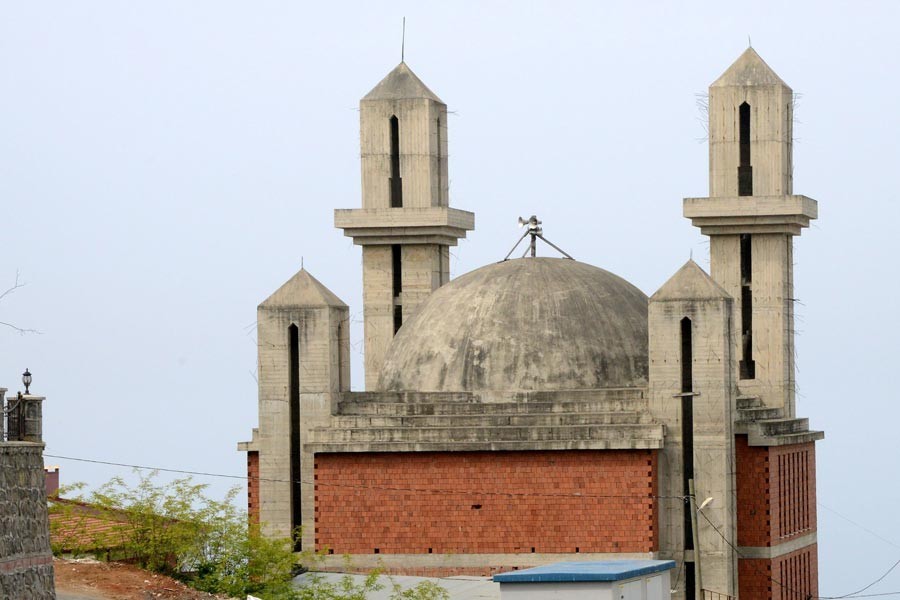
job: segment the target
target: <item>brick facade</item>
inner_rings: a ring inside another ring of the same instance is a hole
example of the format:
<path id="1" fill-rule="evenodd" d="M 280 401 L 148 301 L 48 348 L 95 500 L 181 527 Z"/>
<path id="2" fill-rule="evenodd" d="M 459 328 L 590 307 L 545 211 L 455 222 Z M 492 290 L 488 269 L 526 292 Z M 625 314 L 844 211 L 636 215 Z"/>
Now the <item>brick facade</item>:
<path id="1" fill-rule="evenodd" d="M 813 443 L 768 447 L 749 447 L 746 435 L 738 435 L 736 441 L 738 528 L 738 546 L 770 547 L 816 530 L 816 494 L 815 449 Z"/>
<path id="2" fill-rule="evenodd" d="M 259 451 L 247 451 L 247 471 L 248 485 L 247 492 L 248 514 L 251 522 L 259 523 L 259 514 L 260 510 L 259 503 L 259 491 L 260 487 L 259 482 Z"/>
<path id="3" fill-rule="evenodd" d="M 618 451 L 586 451 L 460 452 L 317 454 L 315 461 L 316 549 L 328 548 L 336 554 L 396 554 L 573 553 L 577 552 L 646 553 L 658 550 L 657 517 L 657 452 L 648 450 Z"/>
<path id="4" fill-rule="evenodd" d="M 814 544 L 791 553 L 780 556 L 774 559 L 739 559 L 740 597 L 758 600 L 805 600 L 818 597 L 818 580 L 817 545 Z"/>
<path id="5" fill-rule="evenodd" d="M 781 544 L 816 531 L 816 494 L 815 449 L 813 443 L 767 447 L 749 446 L 746 435 L 738 435 L 736 439 L 738 530 L 738 546 L 743 547 L 757 547 L 776 548 Z M 778 600 L 805 599 L 810 594 L 814 597 L 818 594 L 817 545 L 813 544 L 772 559 L 739 559 L 739 583 L 741 597 Z"/>

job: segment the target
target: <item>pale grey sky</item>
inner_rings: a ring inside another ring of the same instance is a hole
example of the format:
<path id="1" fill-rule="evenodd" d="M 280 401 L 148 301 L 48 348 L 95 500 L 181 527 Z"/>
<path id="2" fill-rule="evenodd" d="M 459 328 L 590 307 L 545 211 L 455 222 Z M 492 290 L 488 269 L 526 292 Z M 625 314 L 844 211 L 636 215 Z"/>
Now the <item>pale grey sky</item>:
<path id="1" fill-rule="evenodd" d="M 44 394 L 47 453 L 240 475 L 246 466 L 234 443 L 247 439 L 256 423 L 254 327 L 256 305 L 298 269 L 301 263 L 350 305 L 357 324 L 351 339 L 361 351 L 361 252 L 332 227 L 332 209 L 359 206 L 358 99 L 399 62 L 401 17 L 407 16 L 407 63 L 455 112 L 449 123 L 451 203 L 476 213 L 476 230 L 453 251 L 453 276 L 502 258 L 518 235 L 516 216 L 538 213 L 548 237 L 577 258 L 620 274 L 651 294 L 692 254 L 707 266 L 707 244 L 681 215 L 681 197 L 707 194 L 707 148 L 695 98 L 746 48 L 748 33 L 759 53 L 798 94 L 794 191 L 818 199 L 821 217 L 796 243 L 799 412 L 829 436 L 818 447 L 821 595 L 845 594 L 878 576 L 900 557 L 900 486 L 896 479 L 900 406 L 894 384 L 897 367 L 898 223 L 900 5 L 890 2 L 601 3 L 597 2 L 314 3 L 309 2 L 154 1 L 0 2 L 0 290 L 13 283 L 17 269 L 27 285 L 0 303 L 0 319 L 43 332 L 24 336 L 0 328 L 0 384 L 15 390 L 25 366 L 34 373 L 34 392 Z M 61 464 L 63 481 L 101 482 L 121 469 L 47 459 Z M 900 590 L 900 569 L 871 591 Z M 873 530 L 889 544 L 834 515 L 826 506 Z M 360 388 L 363 369 L 357 352 L 352 381 Z M 224 480 L 209 480 L 217 494 L 228 486 Z"/>

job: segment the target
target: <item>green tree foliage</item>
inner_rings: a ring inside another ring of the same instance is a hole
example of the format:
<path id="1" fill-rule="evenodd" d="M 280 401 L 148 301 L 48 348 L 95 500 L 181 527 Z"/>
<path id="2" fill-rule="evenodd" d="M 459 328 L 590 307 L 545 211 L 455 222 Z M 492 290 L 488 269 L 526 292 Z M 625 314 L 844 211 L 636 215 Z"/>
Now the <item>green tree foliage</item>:
<path id="1" fill-rule="evenodd" d="M 247 513 L 233 504 L 239 488 L 232 488 L 220 502 L 206 496 L 206 485 L 194 483 L 190 477 L 164 483 L 158 482 L 158 472 L 143 473 L 135 470 L 138 482 L 130 486 L 122 477 L 116 477 L 87 495 L 82 494 L 69 501 L 51 501 L 51 535 L 55 552 L 71 552 L 77 554 L 99 554 L 103 557 L 126 560 L 147 569 L 178 578 L 200 590 L 241 598 L 251 595 L 266 600 L 365 600 L 371 593 L 386 588 L 377 570 L 360 580 L 346 575 L 333 582 L 316 573 L 308 573 L 304 586 L 296 588 L 291 585 L 299 561 L 308 568 L 315 569 L 325 557 L 316 553 L 293 554 L 293 539 L 263 537 L 257 524 L 249 523 Z M 405 590 L 389 579 L 392 600 L 449 600 L 448 591 L 431 582 L 424 582 Z M 83 489 L 83 483 L 61 490 L 62 498 Z"/>
<path id="2" fill-rule="evenodd" d="M 304 581 L 298 591 L 297 600 L 365 600 L 373 592 L 379 591 L 385 588 L 385 584 L 379 570 L 375 570 L 360 580 L 348 575 L 343 575 L 335 581 L 329 581 L 321 573 L 312 572 L 307 574 Z M 446 589 L 430 581 L 423 581 L 412 587 L 405 589 L 387 576 L 391 592 L 390 596 L 391 600 L 449 600 L 450 596 Z M 319 560 L 318 554 L 313 560 Z"/>
<path id="3" fill-rule="evenodd" d="M 291 581 L 296 563 L 290 539 L 263 538 L 257 525 L 249 524 L 246 512 L 238 509 L 233 502 L 240 489 L 232 488 L 221 502 L 210 498 L 205 494 L 207 486 L 186 478 L 160 483 L 157 471 L 147 474 L 137 471 L 138 483 L 130 486 L 122 477 L 116 477 L 88 494 L 77 496 L 75 503 L 55 502 L 50 508 L 55 552 L 67 551 L 79 554 L 95 554 L 127 561 L 152 571 L 176 577 L 201 590 L 243 597 L 253 594 L 265 599 L 292 599 Z M 63 491 L 63 496 L 84 487 L 77 485 Z"/>

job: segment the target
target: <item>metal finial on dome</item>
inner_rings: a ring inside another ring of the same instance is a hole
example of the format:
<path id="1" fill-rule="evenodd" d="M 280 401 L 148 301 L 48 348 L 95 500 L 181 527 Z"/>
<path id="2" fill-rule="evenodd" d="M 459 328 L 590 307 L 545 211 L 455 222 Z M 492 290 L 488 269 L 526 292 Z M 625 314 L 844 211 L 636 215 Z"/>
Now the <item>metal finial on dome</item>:
<path id="1" fill-rule="evenodd" d="M 526 236 L 531 236 L 530 244 L 522 256 L 523 259 L 530 254 L 531 257 L 536 257 L 536 240 L 539 238 L 559 252 L 566 258 L 574 260 L 573 257 L 548 240 L 543 236 L 542 223 L 534 214 L 528 220 L 521 217 L 518 218 L 518 224 L 520 228 L 527 226 L 527 229 L 503 260 L 508 260 L 512 254 Z"/>

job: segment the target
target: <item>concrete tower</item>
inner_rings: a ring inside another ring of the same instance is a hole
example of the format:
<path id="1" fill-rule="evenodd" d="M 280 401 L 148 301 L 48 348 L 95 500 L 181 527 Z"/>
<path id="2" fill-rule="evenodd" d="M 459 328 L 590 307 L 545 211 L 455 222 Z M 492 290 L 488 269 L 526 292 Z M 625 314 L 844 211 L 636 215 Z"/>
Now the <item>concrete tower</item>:
<path id="1" fill-rule="evenodd" d="M 792 147 L 793 93 L 752 48 L 748 48 L 709 89 L 710 198 L 685 198 L 684 214 L 710 238 L 711 275 L 735 300 L 735 346 L 733 354 L 739 376 L 738 385 L 741 395 L 759 397 L 767 407 L 783 409 L 786 416 L 795 416 L 793 276 L 792 238 L 817 217 L 817 203 L 809 198 L 792 194 Z"/>
<path id="2" fill-rule="evenodd" d="M 360 126 L 362 181 L 362 209 L 335 210 L 335 224 L 363 248 L 363 290 L 365 345 L 365 382 L 367 391 L 375 389 L 387 349 L 394 335 L 425 297 L 449 280 L 449 248 L 474 227 L 474 214 L 449 208 L 447 145 L 447 106 L 402 62 L 360 101 Z"/>
<path id="3" fill-rule="evenodd" d="M 676 584 L 679 598 L 700 599 L 694 592 L 700 577 L 697 554 L 702 553 L 704 588 L 733 596 L 738 596 L 737 555 L 718 533 L 733 541 L 737 536 L 734 419 L 734 375 L 732 331 L 733 299 L 695 263 L 690 260 L 649 299 L 650 415 L 666 426 L 666 444 L 660 452 L 660 495 L 659 530 L 661 555 L 684 563 L 684 579 Z M 693 492 L 701 503 L 707 496 L 715 499 L 704 512 L 717 524 L 719 531 L 697 525 L 696 534 L 690 517 L 691 505 L 683 501 Z"/>
<path id="4" fill-rule="evenodd" d="M 302 269 L 257 307 L 259 411 L 259 428 L 254 430 L 252 441 L 240 443 L 237 448 L 248 452 L 249 509 L 270 535 L 286 537 L 299 526 L 304 525 L 303 549 L 311 548 L 314 531 L 314 474 L 313 455 L 303 448 L 307 429 L 328 420 L 341 392 L 349 390 L 349 308 L 306 270 Z"/>

